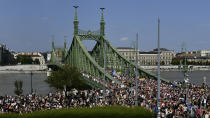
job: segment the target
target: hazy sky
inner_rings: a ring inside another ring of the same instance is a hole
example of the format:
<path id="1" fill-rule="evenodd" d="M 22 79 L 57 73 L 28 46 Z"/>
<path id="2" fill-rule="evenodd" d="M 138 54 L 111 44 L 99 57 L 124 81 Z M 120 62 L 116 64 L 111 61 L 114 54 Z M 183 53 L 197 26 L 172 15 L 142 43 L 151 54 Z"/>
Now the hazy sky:
<path id="1" fill-rule="evenodd" d="M 78 12 L 79 28 L 86 30 L 90 29 L 95 30 L 99 29 L 99 25 L 101 14 L 99 7 L 105 7 L 104 15 L 106 24 L 105 29 L 107 38 L 115 47 L 124 46 L 130 47 L 135 38 L 136 32 L 138 32 L 140 36 L 139 46 L 141 50 L 148 51 L 156 48 L 157 38 L 157 20 L 159 15 L 161 22 L 161 47 L 167 48 L 171 50 L 180 51 L 181 43 L 185 42 L 187 50 L 197 50 L 206 49 L 210 50 L 210 0 L 0 0 L 0 43 L 6 44 L 8 48 L 17 51 L 46 51 L 51 50 L 51 35 L 55 35 L 55 45 L 63 45 L 65 35 L 68 36 L 68 48 L 71 43 L 73 35 L 73 26 L 74 10 L 73 5 L 79 5 Z"/>

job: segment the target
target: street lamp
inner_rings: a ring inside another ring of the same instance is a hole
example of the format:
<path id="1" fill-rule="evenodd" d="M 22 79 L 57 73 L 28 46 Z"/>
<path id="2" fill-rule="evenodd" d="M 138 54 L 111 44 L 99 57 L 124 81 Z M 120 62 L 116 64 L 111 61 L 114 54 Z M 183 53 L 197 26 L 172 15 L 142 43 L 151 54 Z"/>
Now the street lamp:
<path id="1" fill-rule="evenodd" d="M 104 88 L 103 88 L 103 96 L 105 100 L 106 95 L 105 95 L 106 94 L 106 41 L 104 40 L 103 44 L 104 43 Z M 101 25 L 103 22 L 104 19 L 103 19 L 103 11 L 105 8 L 100 8 L 102 12 L 102 16 L 101 16 Z M 103 33 L 101 33 L 101 35 L 104 35 L 104 32 Z M 102 30 L 102 29 L 99 29 Z M 101 28 L 103 28 L 101 27 Z M 102 31 L 101 31 L 102 32 Z"/>
<path id="2" fill-rule="evenodd" d="M 158 108 L 157 118 L 160 118 L 160 20 L 158 17 L 158 64 L 157 79 L 157 90 L 158 88 L 157 97 L 157 110 Z"/>
<path id="3" fill-rule="evenodd" d="M 138 32 L 136 35 L 136 70 L 135 83 L 135 92 L 136 90 L 135 95 L 135 106 L 138 106 Z"/>
<path id="4" fill-rule="evenodd" d="M 188 98 L 188 87 L 189 81 L 188 68 L 186 56 L 186 52 L 185 52 L 184 61 L 183 70 L 184 76 L 184 80 L 185 94 L 185 100 L 188 111 L 187 112 L 187 116 L 189 116 L 189 105 L 188 101 L 189 103 Z M 186 49 L 184 50 L 186 51 Z"/>

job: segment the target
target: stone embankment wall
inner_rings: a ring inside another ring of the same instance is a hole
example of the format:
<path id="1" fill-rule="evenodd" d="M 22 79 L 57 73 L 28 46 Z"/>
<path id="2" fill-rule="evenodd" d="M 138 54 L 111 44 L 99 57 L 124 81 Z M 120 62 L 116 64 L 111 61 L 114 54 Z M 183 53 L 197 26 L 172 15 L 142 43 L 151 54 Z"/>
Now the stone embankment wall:
<path id="1" fill-rule="evenodd" d="M 0 73 L 4 73 L 17 72 L 28 73 L 32 71 L 35 72 L 39 73 L 42 72 L 46 72 L 48 68 L 47 67 L 46 65 L 14 65 L 10 66 L 0 66 Z M 163 71 L 180 71 L 180 66 L 174 65 L 176 66 L 172 65 L 169 65 L 171 66 L 160 66 L 160 70 Z M 210 66 L 196 66 L 188 65 L 188 67 L 190 70 L 191 71 L 202 70 L 206 71 L 210 71 Z M 157 70 L 157 66 L 140 66 L 143 68 L 150 71 L 155 71 Z"/>
<path id="2" fill-rule="evenodd" d="M 17 73 L 15 72 L 24 73 L 31 73 L 29 72 L 38 73 L 42 73 L 47 71 L 47 66 L 45 65 L 12 65 L 10 66 L 0 66 L 0 73 Z"/>
<path id="3" fill-rule="evenodd" d="M 171 65 L 169 66 L 160 66 L 160 70 L 163 71 L 180 71 L 183 67 L 182 65 L 181 67 L 177 65 Z M 210 66 L 205 66 L 199 65 L 201 66 L 197 65 L 195 66 L 193 65 L 188 65 L 189 72 L 190 71 L 198 71 L 196 70 L 210 71 Z M 147 70 L 154 71 L 158 70 L 157 69 L 157 66 L 140 66 L 143 68 Z"/>

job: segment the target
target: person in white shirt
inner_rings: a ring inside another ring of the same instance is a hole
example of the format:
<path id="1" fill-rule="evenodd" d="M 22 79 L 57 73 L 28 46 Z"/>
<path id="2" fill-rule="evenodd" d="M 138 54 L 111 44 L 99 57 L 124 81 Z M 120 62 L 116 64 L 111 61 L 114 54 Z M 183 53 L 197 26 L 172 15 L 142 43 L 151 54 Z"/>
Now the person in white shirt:
<path id="1" fill-rule="evenodd" d="M 209 118 L 210 115 L 208 111 L 205 111 L 204 118 Z"/>

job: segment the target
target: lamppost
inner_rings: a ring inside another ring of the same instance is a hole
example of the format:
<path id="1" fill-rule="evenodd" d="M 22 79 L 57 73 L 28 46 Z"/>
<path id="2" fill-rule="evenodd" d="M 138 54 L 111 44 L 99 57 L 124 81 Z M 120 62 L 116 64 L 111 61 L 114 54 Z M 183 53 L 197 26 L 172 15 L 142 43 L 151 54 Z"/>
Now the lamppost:
<path id="1" fill-rule="evenodd" d="M 158 88 L 157 97 L 157 107 L 158 113 L 157 114 L 157 118 L 160 118 L 160 20 L 158 17 L 158 65 L 157 78 L 158 82 L 157 80 L 157 90 Z"/>
<path id="2" fill-rule="evenodd" d="M 136 90 L 135 97 L 135 106 L 138 106 L 138 32 L 136 35 L 136 70 L 135 83 L 135 92 Z"/>
<path id="3" fill-rule="evenodd" d="M 188 87 L 189 79 L 189 75 L 187 74 L 188 72 L 188 68 L 186 56 L 186 52 L 185 51 L 184 62 L 183 69 L 184 77 L 184 81 L 185 95 L 185 100 L 188 111 L 187 112 L 187 116 L 189 116 L 189 110 L 188 105 L 189 107 L 188 102 Z"/>
<path id="4" fill-rule="evenodd" d="M 103 44 L 104 42 L 104 83 L 103 96 L 105 100 L 106 94 L 105 96 L 106 92 L 106 41 L 104 40 Z M 101 35 L 104 35 L 104 26 L 105 22 L 104 24 L 103 10 L 106 8 L 100 8 L 102 12 L 101 21 L 101 30 L 100 28 Z"/>
<path id="5" fill-rule="evenodd" d="M 33 93 L 32 80 L 32 74 L 33 76 L 32 70 L 30 74 L 31 76 L 31 95 Z"/>
<path id="6" fill-rule="evenodd" d="M 105 100 L 106 94 L 105 96 L 106 92 L 106 42 L 104 42 L 104 83 L 103 96 Z"/>

